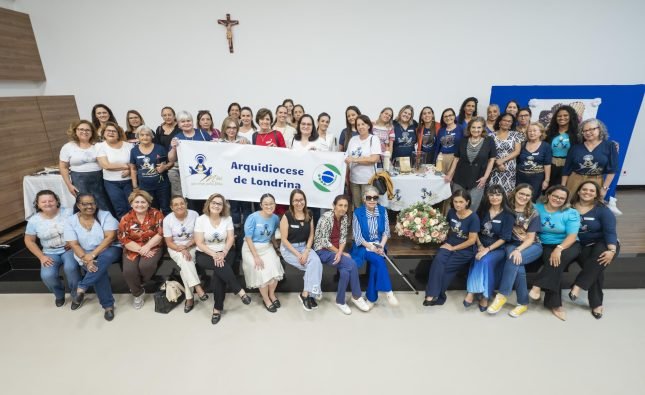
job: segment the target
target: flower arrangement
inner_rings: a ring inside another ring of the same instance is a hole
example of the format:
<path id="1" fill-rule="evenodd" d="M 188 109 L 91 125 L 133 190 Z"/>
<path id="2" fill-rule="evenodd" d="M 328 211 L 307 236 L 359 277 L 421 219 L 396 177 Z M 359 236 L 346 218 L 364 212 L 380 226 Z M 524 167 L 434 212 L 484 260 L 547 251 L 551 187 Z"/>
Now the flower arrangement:
<path id="1" fill-rule="evenodd" d="M 418 202 L 398 213 L 395 230 L 399 236 L 404 236 L 418 243 L 441 243 L 446 239 L 449 228 L 446 218 L 442 215 L 440 211 L 428 204 L 422 202 Z"/>

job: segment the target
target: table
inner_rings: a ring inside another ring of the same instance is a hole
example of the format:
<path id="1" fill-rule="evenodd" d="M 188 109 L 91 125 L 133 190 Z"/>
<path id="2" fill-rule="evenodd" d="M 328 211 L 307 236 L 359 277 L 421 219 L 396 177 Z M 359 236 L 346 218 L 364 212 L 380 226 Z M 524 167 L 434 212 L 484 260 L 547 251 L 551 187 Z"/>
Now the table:
<path id="1" fill-rule="evenodd" d="M 392 200 L 388 200 L 386 195 L 381 196 L 379 202 L 381 205 L 395 211 L 400 211 L 420 201 L 433 205 L 442 201 L 450 197 L 451 193 L 450 183 L 446 183 L 442 175 L 436 175 L 432 173 L 427 173 L 423 174 L 413 174 L 399 175 L 391 177 L 393 184 L 395 196 Z"/>
<path id="2" fill-rule="evenodd" d="M 75 198 L 68 190 L 60 174 L 44 174 L 46 175 L 26 176 L 23 179 L 23 198 L 25 215 L 25 219 L 27 219 L 35 213 L 35 210 L 33 204 L 36 194 L 41 190 L 48 189 L 56 193 L 59 197 L 61 201 L 61 206 L 73 209 L 75 202 Z"/>

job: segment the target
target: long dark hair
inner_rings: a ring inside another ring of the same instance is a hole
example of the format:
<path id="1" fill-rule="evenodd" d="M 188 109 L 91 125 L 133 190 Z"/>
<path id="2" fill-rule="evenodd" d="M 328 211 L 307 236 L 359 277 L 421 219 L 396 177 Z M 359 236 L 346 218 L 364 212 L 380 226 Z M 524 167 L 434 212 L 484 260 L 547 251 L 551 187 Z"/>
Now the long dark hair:
<path id="1" fill-rule="evenodd" d="M 579 142 L 577 134 L 579 125 L 578 116 L 575 110 L 572 106 L 567 105 L 563 105 L 555 110 L 546 131 L 546 141 L 550 143 L 554 138 L 559 136 L 559 126 L 557 122 L 557 113 L 563 110 L 569 114 L 569 122 L 566 133 L 569 137 L 571 145 L 576 144 Z"/>
<path id="2" fill-rule="evenodd" d="M 352 126 L 354 125 L 351 125 L 347 118 L 347 112 L 351 110 L 355 112 L 360 116 L 361 112 L 357 106 L 351 105 L 346 108 L 345 112 L 346 126 L 344 140 L 345 143 L 343 147 L 343 151 L 346 151 L 348 143 L 352 136 Z"/>
<path id="3" fill-rule="evenodd" d="M 591 180 L 587 180 L 580 184 L 576 190 L 571 197 L 570 202 L 572 206 L 576 204 L 580 201 L 579 193 L 583 186 L 589 184 L 593 185 L 596 189 L 596 195 L 594 199 L 595 206 L 606 206 L 606 204 L 602 198 L 600 194 L 601 188 L 597 182 Z"/>
<path id="4" fill-rule="evenodd" d="M 289 206 L 288 210 L 292 217 L 293 218 L 295 219 L 295 211 L 293 203 L 293 199 L 296 194 L 301 194 L 305 200 L 304 204 L 305 222 L 309 222 L 312 218 L 312 214 L 307 205 L 307 199 L 305 193 L 300 189 L 294 189 L 290 194 L 289 202 Z"/>
<path id="5" fill-rule="evenodd" d="M 296 134 L 294 135 L 294 139 L 298 141 L 300 141 L 302 137 L 302 134 L 300 129 L 301 127 L 301 123 L 304 118 L 308 118 L 311 120 L 312 124 L 312 130 L 311 134 L 308 139 L 308 141 L 316 141 L 319 137 L 316 127 L 316 125 L 312 116 L 308 114 L 303 114 L 299 120 L 297 126 L 296 130 Z"/>
<path id="6" fill-rule="evenodd" d="M 109 114 L 109 119 L 107 120 L 116 123 L 114 124 L 118 124 L 118 123 L 112 111 L 109 107 L 104 104 L 100 104 L 93 105 L 91 117 L 92 115 L 92 122 L 96 128 L 100 128 L 100 122 L 96 116 L 95 113 L 96 109 L 100 107 L 105 108 Z"/>
<path id="7" fill-rule="evenodd" d="M 457 118 L 457 122 L 460 124 L 464 122 L 465 116 L 465 107 L 468 103 L 469 102 L 473 101 L 475 104 L 475 109 L 473 115 L 472 113 L 472 117 L 476 117 L 478 115 L 477 111 L 478 99 L 474 97 L 468 97 L 468 98 L 464 100 L 460 108 L 459 113 Z"/>
<path id="8" fill-rule="evenodd" d="M 502 211 L 509 211 L 508 204 L 508 200 L 505 191 L 501 185 L 497 184 L 491 184 L 486 190 L 483 197 L 477 213 L 480 218 L 483 218 L 490 209 L 491 205 L 489 198 L 489 194 L 501 194 L 502 198 L 501 207 Z"/>

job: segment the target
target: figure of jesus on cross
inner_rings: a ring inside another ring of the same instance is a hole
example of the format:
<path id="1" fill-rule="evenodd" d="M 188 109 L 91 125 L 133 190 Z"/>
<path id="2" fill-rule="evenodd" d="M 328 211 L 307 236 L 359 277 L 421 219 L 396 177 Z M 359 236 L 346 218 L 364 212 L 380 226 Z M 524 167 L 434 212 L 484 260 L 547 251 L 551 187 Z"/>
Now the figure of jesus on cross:
<path id="1" fill-rule="evenodd" d="M 226 36 L 228 41 L 229 49 L 230 53 L 234 53 L 233 43 L 233 39 L 232 26 L 240 24 L 238 20 L 231 20 L 230 14 L 226 14 L 226 19 L 219 19 L 217 23 L 226 27 Z"/>

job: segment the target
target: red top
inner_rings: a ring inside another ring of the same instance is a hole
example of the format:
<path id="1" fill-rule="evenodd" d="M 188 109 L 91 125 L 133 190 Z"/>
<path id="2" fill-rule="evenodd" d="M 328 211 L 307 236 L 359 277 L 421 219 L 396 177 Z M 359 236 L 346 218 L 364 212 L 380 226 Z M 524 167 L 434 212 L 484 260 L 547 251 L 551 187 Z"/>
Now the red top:
<path id="1" fill-rule="evenodd" d="M 335 217 L 337 216 L 333 215 L 333 224 L 331 232 L 330 239 L 331 243 L 334 247 L 339 248 L 340 234 L 340 221 Z"/>
<path id="2" fill-rule="evenodd" d="M 141 246 L 145 245 L 151 238 L 158 234 L 163 237 L 163 214 L 158 210 L 154 208 L 150 208 L 147 212 L 143 223 L 140 223 L 134 210 L 129 211 L 121 220 L 119 224 L 118 235 L 118 240 L 122 243 L 127 254 L 128 259 L 133 260 L 140 254 L 136 252 L 125 249 L 125 245 L 131 242 L 134 242 Z M 158 244 L 153 250 L 160 248 Z"/>
<path id="3" fill-rule="evenodd" d="M 286 148 L 286 144 L 283 136 L 280 131 L 271 131 L 271 132 L 264 134 L 257 133 L 255 145 L 260 146 L 267 146 L 272 143 L 279 147 Z"/>

